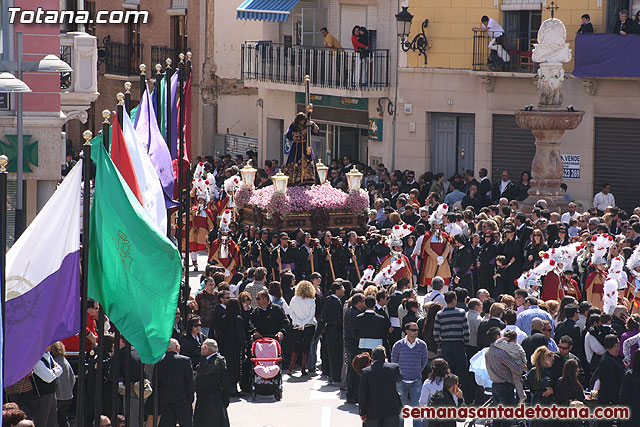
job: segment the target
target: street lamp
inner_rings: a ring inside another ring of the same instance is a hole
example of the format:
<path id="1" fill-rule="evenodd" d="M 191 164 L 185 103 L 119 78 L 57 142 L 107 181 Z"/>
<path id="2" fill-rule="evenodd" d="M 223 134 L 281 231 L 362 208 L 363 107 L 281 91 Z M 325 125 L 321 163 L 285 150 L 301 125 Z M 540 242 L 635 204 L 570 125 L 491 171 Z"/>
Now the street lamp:
<path id="1" fill-rule="evenodd" d="M 283 174 L 282 171 L 280 171 L 271 177 L 274 183 L 274 189 L 276 193 L 279 193 L 284 194 L 286 191 L 287 186 L 289 177 L 288 176 Z"/>
<path id="2" fill-rule="evenodd" d="M 73 72 L 72 68 L 65 62 L 61 60 L 58 56 L 51 54 L 46 56 L 38 62 L 37 71 L 43 72 L 60 73 Z"/>
<path id="3" fill-rule="evenodd" d="M 402 7 L 402 9 L 399 13 L 395 15 L 397 26 L 397 34 L 400 39 L 400 44 L 403 51 L 406 52 L 411 51 L 418 52 L 418 56 L 424 56 L 425 66 L 427 65 L 427 58 L 426 51 L 428 47 L 428 42 L 425 31 L 428 26 L 429 21 L 426 19 L 422 22 L 421 32 L 415 36 L 411 42 L 408 41 L 408 37 L 410 32 L 413 15 L 408 11 L 408 7 Z"/>
<path id="4" fill-rule="evenodd" d="M 398 36 L 404 41 L 409 35 L 412 22 L 413 16 L 408 10 L 408 7 L 402 7 L 402 9 L 399 13 L 395 15 L 397 22 L 397 32 Z"/>
<path id="5" fill-rule="evenodd" d="M 244 187 L 253 190 L 254 188 L 254 182 L 257 170 L 253 168 L 250 160 L 240 171 Z"/>
<path id="6" fill-rule="evenodd" d="M 319 179 L 321 185 L 325 183 L 326 181 L 328 170 L 329 168 L 325 165 L 323 164 L 321 160 L 318 160 L 316 167 L 318 173 Z"/>
<path id="7" fill-rule="evenodd" d="M 346 173 L 348 184 L 349 191 L 352 192 L 360 189 L 362 179 L 363 175 L 354 165 L 350 172 Z"/>
<path id="8" fill-rule="evenodd" d="M 2 72 L 0 75 L 0 92 L 9 93 L 27 93 L 32 91 L 23 81 L 18 79 L 12 74 L 8 72 Z"/>

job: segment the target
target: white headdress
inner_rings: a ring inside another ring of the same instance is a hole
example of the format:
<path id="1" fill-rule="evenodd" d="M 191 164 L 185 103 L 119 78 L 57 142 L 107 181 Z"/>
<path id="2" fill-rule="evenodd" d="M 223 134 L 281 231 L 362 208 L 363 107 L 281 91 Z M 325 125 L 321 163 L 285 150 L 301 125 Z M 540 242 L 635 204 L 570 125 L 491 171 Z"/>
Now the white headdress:
<path id="1" fill-rule="evenodd" d="M 604 233 L 593 237 L 592 240 L 594 247 L 594 251 L 592 255 L 591 261 L 593 265 L 596 265 L 606 263 L 606 255 L 607 251 L 614 243 L 614 237 Z"/>
<path id="2" fill-rule="evenodd" d="M 402 239 L 414 231 L 414 227 L 404 223 L 400 223 L 393 226 L 390 236 L 388 236 L 385 243 L 391 250 L 393 253 L 393 247 L 398 246 L 402 247 L 403 243 Z"/>
<path id="3" fill-rule="evenodd" d="M 632 254 L 627 261 L 626 266 L 636 279 L 640 279 L 640 272 L 635 271 L 635 268 L 640 267 L 640 245 L 638 245 Z"/>
<path id="4" fill-rule="evenodd" d="M 221 216 L 220 228 L 220 232 L 229 232 L 229 225 L 231 222 L 232 217 L 232 213 L 230 209 L 225 209 Z"/>
<path id="5" fill-rule="evenodd" d="M 428 220 L 429 224 L 442 224 L 443 222 L 443 218 L 448 212 L 448 206 L 445 204 L 440 204 L 436 209 L 430 216 Z"/>
<path id="6" fill-rule="evenodd" d="M 225 180 L 224 185 L 225 192 L 228 194 L 234 194 L 236 190 L 240 188 L 242 184 L 241 178 L 239 176 L 235 175 Z"/>

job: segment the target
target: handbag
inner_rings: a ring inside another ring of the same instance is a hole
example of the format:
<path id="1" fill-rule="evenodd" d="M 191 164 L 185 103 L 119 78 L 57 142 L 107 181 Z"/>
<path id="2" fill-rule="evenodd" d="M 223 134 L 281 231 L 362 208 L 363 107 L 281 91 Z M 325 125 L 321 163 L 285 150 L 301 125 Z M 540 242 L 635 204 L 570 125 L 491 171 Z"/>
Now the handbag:
<path id="1" fill-rule="evenodd" d="M 144 379 L 144 392 L 143 390 L 144 400 L 145 400 L 152 394 L 153 390 L 151 386 L 151 382 L 147 379 Z M 139 393 L 140 381 L 133 383 L 131 387 L 132 387 L 133 393 L 136 397 L 136 398 L 140 399 Z M 123 397 L 126 393 L 126 389 L 124 383 L 120 382 L 118 385 L 118 393 Z"/>

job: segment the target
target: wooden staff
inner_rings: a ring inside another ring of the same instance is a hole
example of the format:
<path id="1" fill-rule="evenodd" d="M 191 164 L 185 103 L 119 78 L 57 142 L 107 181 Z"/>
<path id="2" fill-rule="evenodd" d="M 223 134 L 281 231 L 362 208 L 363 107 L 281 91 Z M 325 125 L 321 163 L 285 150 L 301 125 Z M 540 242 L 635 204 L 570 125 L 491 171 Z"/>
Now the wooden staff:
<path id="1" fill-rule="evenodd" d="M 262 245 L 258 243 L 259 254 L 260 258 L 260 266 L 263 267 L 264 267 L 263 260 L 262 250 L 261 247 Z"/>
<path id="2" fill-rule="evenodd" d="M 352 258 L 354 262 L 355 267 L 357 272 L 359 282 L 361 279 L 361 275 L 357 261 L 357 256 L 356 258 L 355 252 L 353 248 L 350 248 L 350 250 L 352 254 Z"/>
<path id="3" fill-rule="evenodd" d="M 282 271 L 281 256 L 280 247 L 279 245 L 277 248 L 278 258 L 279 275 Z"/>
<path id="4" fill-rule="evenodd" d="M 314 248 L 310 248 L 310 254 L 311 260 L 310 258 L 311 266 L 311 273 L 314 273 L 315 271 L 314 266 L 313 249 Z"/>

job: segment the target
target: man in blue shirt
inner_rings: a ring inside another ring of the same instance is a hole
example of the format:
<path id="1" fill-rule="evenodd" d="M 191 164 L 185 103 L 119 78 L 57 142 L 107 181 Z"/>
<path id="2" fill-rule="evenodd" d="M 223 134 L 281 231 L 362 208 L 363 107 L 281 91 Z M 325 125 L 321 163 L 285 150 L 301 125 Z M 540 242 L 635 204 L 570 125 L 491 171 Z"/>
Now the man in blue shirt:
<path id="1" fill-rule="evenodd" d="M 516 326 L 528 335 L 531 335 L 531 323 L 532 319 L 537 318 L 544 320 L 548 320 L 551 326 L 553 333 L 553 320 L 551 315 L 546 311 L 539 308 L 537 298 L 533 297 L 526 297 L 524 305 L 525 310 L 518 314 L 516 322 Z"/>
<path id="2" fill-rule="evenodd" d="M 463 200 L 466 194 L 460 190 L 461 183 L 454 180 L 451 184 L 452 188 L 453 186 L 453 191 L 446 195 L 444 202 L 449 208 L 449 212 L 453 209 L 453 205 L 457 202 Z"/>

